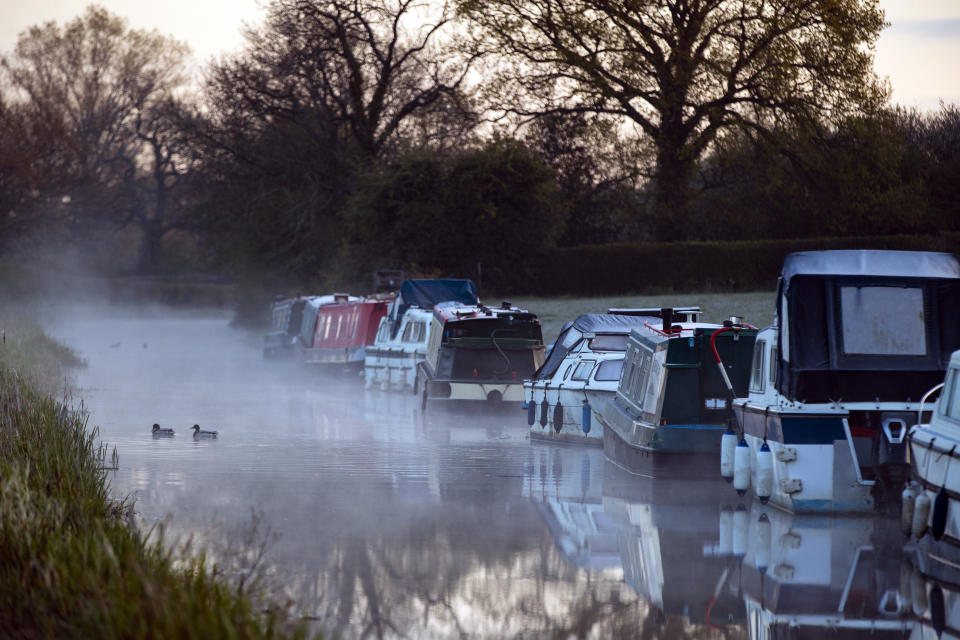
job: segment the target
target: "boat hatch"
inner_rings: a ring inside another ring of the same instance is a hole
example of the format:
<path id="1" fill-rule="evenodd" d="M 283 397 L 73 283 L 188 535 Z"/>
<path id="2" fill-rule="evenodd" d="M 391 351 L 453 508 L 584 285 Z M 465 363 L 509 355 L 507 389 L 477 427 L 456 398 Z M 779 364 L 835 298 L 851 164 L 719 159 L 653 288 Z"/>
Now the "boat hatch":
<path id="1" fill-rule="evenodd" d="M 960 331 L 954 319 L 960 314 L 960 260 L 951 254 L 887 251 L 825 251 L 790 254 L 785 261 L 778 293 L 778 364 L 777 391 L 790 400 L 812 403 L 829 403 L 841 397 L 845 402 L 902 402 L 909 398 L 919 400 L 925 392 L 942 379 L 951 352 L 960 348 Z"/>

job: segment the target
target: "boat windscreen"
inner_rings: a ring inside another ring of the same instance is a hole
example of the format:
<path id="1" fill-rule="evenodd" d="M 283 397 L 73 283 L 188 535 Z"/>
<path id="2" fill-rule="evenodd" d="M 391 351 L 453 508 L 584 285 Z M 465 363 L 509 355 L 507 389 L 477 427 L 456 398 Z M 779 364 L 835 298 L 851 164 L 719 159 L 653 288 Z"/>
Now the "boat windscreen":
<path id="1" fill-rule="evenodd" d="M 590 339 L 588 343 L 589 348 L 594 351 L 621 351 L 625 352 L 627 349 L 629 336 L 626 334 L 610 334 L 608 335 L 598 335 Z"/>
<path id="2" fill-rule="evenodd" d="M 466 338 L 488 338 L 492 337 L 510 339 L 518 339 L 542 341 L 542 334 L 541 327 L 535 315 L 526 313 L 500 315 L 495 317 L 487 317 L 471 318 L 447 323 L 444 332 L 444 340 Z"/>

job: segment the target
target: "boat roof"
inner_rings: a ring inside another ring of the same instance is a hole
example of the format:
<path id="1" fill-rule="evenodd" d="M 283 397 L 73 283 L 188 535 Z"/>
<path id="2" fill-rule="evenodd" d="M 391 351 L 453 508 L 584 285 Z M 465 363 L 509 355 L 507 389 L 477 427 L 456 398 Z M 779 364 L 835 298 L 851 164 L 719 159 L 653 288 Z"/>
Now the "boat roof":
<path id="1" fill-rule="evenodd" d="M 534 373 L 534 378 L 539 379 L 552 376 L 556 371 L 571 349 L 585 334 L 591 333 L 595 335 L 628 334 L 637 327 L 643 327 L 645 323 L 655 323 L 660 321 L 658 317 L 616 314 L 591 313 L 582 315 L 562 328 L 544 363 L 538 371 Z"/>
<path id="2" fill-rule="evenodd" d="M 395 334 L 399 328 L 404 314 L 410 307 L 420 307 L 426 309 L 432 309 L 438 303 L 449 301 L 469 305 L 475 305 L 479 303 L 477 290 L 471 279 L 405 279 L 401 285 L 392 312 L 391 320 L 393 325 L 391 333 Z"/>
<path id="3" fill-rule="evenodd" d="M 530 314 L 529 311 L 515 307 L 488 307 L 482 304 L 472 305 L 465 305 L 450 301 L 445 301 L 434 306 L 434 314 L 446 323 L 467 320 L 495 319 L 502 315 Z"/>
<path id="4" fill-rule="evenodd" d="M 960 279 L 960 261 L 956 255 L 949 253 L 914 251 L 868 250 L 829 250 L 825 251 L 796 252 L 786 255 L 782 271 L 782 277 L 785 283 L 795 276 L 808 275 L 833 276 L 902 277 L 918 278 Z"/>

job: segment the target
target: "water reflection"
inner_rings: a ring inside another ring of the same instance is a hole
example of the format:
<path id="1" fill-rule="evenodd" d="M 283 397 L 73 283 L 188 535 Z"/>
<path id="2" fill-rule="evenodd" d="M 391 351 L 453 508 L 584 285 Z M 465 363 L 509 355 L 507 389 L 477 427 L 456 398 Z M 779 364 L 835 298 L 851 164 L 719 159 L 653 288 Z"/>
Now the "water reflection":
<path id="1" fill-rule="evenodd" d="M 166 521 L 171 538 L 188 538 L 211 552 L 229 574 L 243 575 L 253 561 L 248 550 L 269 541 L 262 566 L 269 581 L 331 637 L 407 637 L 788 638 L 819 637 L 826 629 L 844 637 L 870 633 L 902 637 L 958 628 L 956 590 L 934 585 L 929 551 L 903 548 L 895 522 L 882 518 L 795 517 L 742 500 L 725 482 L 659 480 L 629 475 L 606 461 L 600 449 L 529 442 L 523 412 L 487 416 L 457 410 L 421 412 L 413 395 L 364 391 L 358 379 L 322 378 L 283 362 L 262 361 L 258 339 L 227 328 L 224 316 L 139 317 L 75 315 L 57 331 L 90 361 L 78 380 L 93 423 L 120 453 L 120 469 L 111 475 L 116 495 L 134 494 L 144 527 Z M 221 431 L 218 440 L 194 442 L 186 429 L 195 422 Z M 148 430 L 153 421 L 178 429 L 174 438 L 153 439 Z M 252 536 L 251 512 L 261 525 Z"/>

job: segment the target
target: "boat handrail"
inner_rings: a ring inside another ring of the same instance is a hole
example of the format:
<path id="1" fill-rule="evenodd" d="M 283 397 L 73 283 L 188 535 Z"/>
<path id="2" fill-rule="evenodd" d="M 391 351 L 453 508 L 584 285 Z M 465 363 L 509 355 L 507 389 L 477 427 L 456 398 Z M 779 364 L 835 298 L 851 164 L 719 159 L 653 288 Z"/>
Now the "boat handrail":
<path id="1" fill-rule="evenodd" d="M 921 399 L 918 410 L 918 416 L 916 424 L 910 429 L 910 432 L 922 425 L 924 405 L 930 396 L 943 388 L 945 382 L 941 382 L 927 391 Z"/>
<path id="2" fill-rule="evenodd" d="M 685 328 L 678 326 L 669 330 L 658 329 L 658 328 L 652 325 L 648 321 L 644 321 L 644 326 L 649 329 L 660 335 L 667 337 L 672 337 L 681 335 Z"/>

